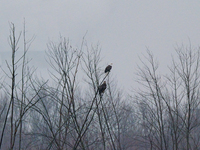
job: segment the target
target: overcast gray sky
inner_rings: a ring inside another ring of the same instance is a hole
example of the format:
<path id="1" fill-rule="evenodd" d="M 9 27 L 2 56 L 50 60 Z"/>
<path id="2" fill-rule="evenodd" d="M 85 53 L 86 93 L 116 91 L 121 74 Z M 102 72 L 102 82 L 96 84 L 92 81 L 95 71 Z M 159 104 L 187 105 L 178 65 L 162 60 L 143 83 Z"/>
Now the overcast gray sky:
<path id="1" fill-rule="evenodd" d="M 122 0 L 33 0 L 0 0 L 0 52 L 9 51 L 8 39 L 9 33 L 9 22 L 13 22 L 16 26 L 17 31 L 23 30 L 23 22 L 25 17 L 26 23 L 26 27 L 28 38 L 35 34 L 36 38 L 31 47 L 31 51 L 43 51 L 47 49 L 46 44 L 49 40 L 58 41 L 60 34 L 70 39 L 74 45 L 80 45 L 83 35 L 87 32 L 86 40 L 90 43 L 94 44 L 99 43 L 102 48 L 103 63 L 108 64 L 113 63 L 112 75 L 118 80 L 119 85 L 124 87 L 125 89 L 129 89 L 134 83 L 135 75 L 134 75 L 136 63 L 139 63 L 138 56 L 145 53 L 147 46 L 155 55 L 161 64 L 169 64 L 171 55 L 174 51 L 174 47 L 181 44 L 188 45 L 190 40 L 192 45 L 195 47 L 199 46 L 200 34 L 200 1 L 196 0 Z"/>

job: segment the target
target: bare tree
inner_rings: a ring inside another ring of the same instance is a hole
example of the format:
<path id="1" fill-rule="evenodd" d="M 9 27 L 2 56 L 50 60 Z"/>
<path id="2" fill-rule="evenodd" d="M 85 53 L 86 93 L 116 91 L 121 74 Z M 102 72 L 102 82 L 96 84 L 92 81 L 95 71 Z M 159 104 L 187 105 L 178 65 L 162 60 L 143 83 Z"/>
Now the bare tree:
<path id="1" fill-rule="evenodd" d="M 6 62 L 10 75 L 4 70 L 3 70 L 6 76 L 11 80 L 11 84 L 7 86 L 8 85 L 4 84 L 4 89 L 10 98 L 6 112 L 3 127 L 1 134 L 0 146 L 1 148 L 2 144 L 5 133 L 6 126 L 9 124 L 10 128 L 10 130 L 8 130 L 10 134 L 9 138 L 10 140 L 10 144 L 9 148 L 14 149 L 16 142 L 16 138 L 19 132 L 18 145 L 19 149 L 21 149 L 22 127 L 23 129 L 23 119 L 28 112 L 39 100 L 35 100 L 35 98 L 38 93 L 38 91 L 34 91 L 36 92 L 30 97 L 28 90 L 30 90 L 30 86 L 34 86 L 33 83 L 32 76 L 34 72 L 35 71 L 28 67 L 28 62 L 29 62 L 26 58 L 26 54 L 29 48 L 32 41 L 32 38 L 31 40 L 27 42 L 26 40 L 25 33 L 25 22 L 24 25 L 24 33 L 23 31 L 24 39 L 24 53 L 18 59 L 16 55 L 19 49 L 18 45 L 20 40 L 21 32 L 17 38 L 16 37 L 15 31 L 15 27 L 13 23 L 12 22 L 10 28 L 11 34 L 9 38 L 9 39 L 12 52 L 11 65 L 7 60 Z M 10 119 L 10 122 L 7 120 Z M 20 74 L 20 70 L 21 68 L 21 72 Z"/>
<path id="2" fill-rule="evenodd" d="M 190 47 L 181 47 L 176 50 L 178 59 L 173 58 L 173 62 L 171 67 L 169 67 L 170 75 L 161 75 L 157 73 L 158 65 L 155 60 L 152 54 L 148 50 L 148 55 L 147 59 L 149 63 L 149 67 L 147 62 L 142 61 L 144 68 L 139 67 L 138 76 L 141 78 L 137 81 L 143 86 L 138 93 L 136 97 L 137 103 L 139 107 L 138 114 L 141 119 L 140 125 L 143 129 L 143 133 L 141 130 L 141 137 L 147 141 L 150 148 L 153 149 L 185 149 L 189 150 L 198 147 L 199 139 L 195 132 L 198 132 L 199 125 L 199 121 L 197 115 L 199 108 L 199 82 L 200 78 L 199 73 L 199 55 L 200 57 L 199 49 L 195 50 Z"/>

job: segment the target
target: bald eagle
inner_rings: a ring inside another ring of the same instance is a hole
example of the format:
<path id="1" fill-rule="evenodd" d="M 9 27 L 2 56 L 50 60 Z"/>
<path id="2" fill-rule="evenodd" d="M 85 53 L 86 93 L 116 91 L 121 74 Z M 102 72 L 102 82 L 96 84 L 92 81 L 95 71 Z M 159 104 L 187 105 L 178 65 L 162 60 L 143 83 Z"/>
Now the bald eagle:
<path id="1" fill-rule="evenodd" d="M 105 90 L 107 85 L 106 86 L 106 81 L 104 81 L 103 84 L 98 87 L 99 94 L 102 95 L 100 94 L 104 93 Z"/>
<path id="2" fill-rule="evenodd" d="M 112 68 L 112 62 L 110 66 L 109 64 L 105 69 L 105 73 L 110 72 L 110 71 Z"/>

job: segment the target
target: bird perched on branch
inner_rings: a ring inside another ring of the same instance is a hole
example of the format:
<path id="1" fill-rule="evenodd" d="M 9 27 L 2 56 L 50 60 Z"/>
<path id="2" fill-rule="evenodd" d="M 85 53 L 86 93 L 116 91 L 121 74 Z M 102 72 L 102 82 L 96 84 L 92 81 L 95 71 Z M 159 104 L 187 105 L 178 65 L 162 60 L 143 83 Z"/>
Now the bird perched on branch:
<path id="1" fill-rule="evenodd" d="M 109 64 L 105 69 L 105 73 L 109 73 L 112 68 L 112 62 L 110 66 Z"/>
<path id="2" fill-rule="evenodd" d="M 104 93 L 105 90 L 107 85 L 106 86 L 106 81 L 104 81 L 103 84 L 98 87 L 99 94 L 102 95 L 100 94 Z"/>

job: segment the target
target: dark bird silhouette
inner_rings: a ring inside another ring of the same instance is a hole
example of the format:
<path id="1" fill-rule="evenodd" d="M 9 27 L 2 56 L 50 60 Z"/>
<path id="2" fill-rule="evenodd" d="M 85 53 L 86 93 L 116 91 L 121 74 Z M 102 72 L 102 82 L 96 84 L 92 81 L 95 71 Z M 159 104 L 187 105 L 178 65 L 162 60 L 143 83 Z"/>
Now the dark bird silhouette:
<path id="1" fill-rule="evenodd" d="M 106 86 L 106 81 L 104 81 L 103 84 L 98 87 L 99 94 L 102 95 L 100 94 L 104 93 L 105 90 L 107 85 Z"/>
<path id="2" fill-rule="evenodd" d="M 112 68 L 112 62 L 110 66 L 109 64 L 105 69 L 105 73 L 110 72 L 110 71 Z"/>

